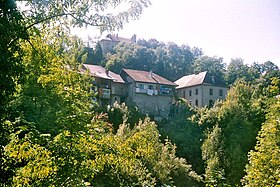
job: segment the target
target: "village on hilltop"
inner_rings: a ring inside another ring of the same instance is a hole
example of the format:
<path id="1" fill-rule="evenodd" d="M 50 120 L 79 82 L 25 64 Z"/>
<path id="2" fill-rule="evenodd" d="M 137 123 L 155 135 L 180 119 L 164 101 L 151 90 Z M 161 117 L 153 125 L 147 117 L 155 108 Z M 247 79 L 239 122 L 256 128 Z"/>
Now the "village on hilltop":
<path id="1" fill-rule="evenodd" d="M 129 106 L 137 106 L 142 113 L 151 114 L 154 116 L 164 117 L 168 117 L 171 107 L 174 103 L 174 97 L 177 96 L 186 100 L 191 106 L 196 107 L 212 106 L 216 100 L 223 99 L 225 98 L 228 88 L 223 82 L 220 77 L 211 76 L 207 71 L 185 76 L 184 76 L 173 82 L 151 71 L 147 71 L 130 69 L 122 69 L 119 74 L 110 71 L 99 65 L 83 64 L 82 71 L 88 71 L 91 76 L 95 78 L 95 80 L 93 84 L 95 89 L 98 93 L 98 98 L 101 105 L 113 105 L 115 102 L 120 103 L 125 103 Z M 109 34 L 105 38 L 100 40 L 100 43 L 103 53 L 110 53 L 117 44 L 121 42 L 132 43 L 136 43 L 136 37 L 134 34 L 131 39 L 123 38 L 116 35 Z"/>

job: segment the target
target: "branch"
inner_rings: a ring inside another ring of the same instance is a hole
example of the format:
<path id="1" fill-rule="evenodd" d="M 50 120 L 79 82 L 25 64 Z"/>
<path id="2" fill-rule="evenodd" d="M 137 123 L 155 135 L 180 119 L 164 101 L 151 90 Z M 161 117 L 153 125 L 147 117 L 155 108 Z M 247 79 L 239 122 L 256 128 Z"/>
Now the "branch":
<path id="1" fill-rule="evenodd" d="M 37 24 L 41 23 L 54 18 L 59 17 L 70 15 L 73 13 L 63 13 L 61 14 L 53 15 L 49 17 L 47 17 L 43 19 L 39 20 L 35 22 L 30 25 L 29 25 L 25 28 L 28 29 L 32 27 Z"/>

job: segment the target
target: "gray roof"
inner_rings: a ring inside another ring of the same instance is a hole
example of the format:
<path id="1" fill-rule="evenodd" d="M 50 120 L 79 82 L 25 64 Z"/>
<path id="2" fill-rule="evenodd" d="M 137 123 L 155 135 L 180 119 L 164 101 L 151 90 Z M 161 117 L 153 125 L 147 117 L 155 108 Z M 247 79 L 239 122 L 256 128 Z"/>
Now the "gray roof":
<path id="1" fill-rule="evenodd" d="M 156 74 L 152 72 L 150 72 L 139 70 L 126 69 L 122 69 L 122 72 L 124 72 L 134 80 L 134 81 L 139 82 L 148 83 L 161 84 L 166 85 L 177 86 L 176 84 Z"/>
<path id="2" fill-rule="evenodd" d="M 197 74 L 193 74 L 181 77 L 181 78 L 174 82 L 178 85 L 176 88 L 177 89 L 189 87 L 205 84 L 207 84 L 217 86 L 226 87 L 226 86 L 222 80 L 223 79 L 213 76 L 211 76 L 207 71 Z"/>
<path id="3" fill-rule="evenodd" d="M 91 76 L 105 79 L 112 80 L 114 82 L 121 83 L 125 83 L 123 79 L 122 79 L 120 75 L 113 73 L 115 72 L 108 71 L 104 68 L 101 66 L 97 65 L 83 64 L 83 69 L 86 70 L 86 69 L 90 71 L 89 72 Z"/>

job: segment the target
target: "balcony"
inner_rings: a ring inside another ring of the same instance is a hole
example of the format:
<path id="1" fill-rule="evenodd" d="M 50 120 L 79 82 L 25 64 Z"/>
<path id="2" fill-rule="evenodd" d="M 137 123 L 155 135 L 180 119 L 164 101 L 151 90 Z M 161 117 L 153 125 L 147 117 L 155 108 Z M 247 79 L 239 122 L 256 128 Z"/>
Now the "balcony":
<path id="1" fill-rule="evenodd" d="M 136 88 L 135 92 L 138 93 L 147 93 L 147 89 Z"/>
<path id="2" fill-rule="evenodd" d="M 158 95 L 158 91 L 157 90 L 149 89 L 144 89 L 136 88 L 135 92 L 138 93 L 142 93 L 150 95 Z"/>

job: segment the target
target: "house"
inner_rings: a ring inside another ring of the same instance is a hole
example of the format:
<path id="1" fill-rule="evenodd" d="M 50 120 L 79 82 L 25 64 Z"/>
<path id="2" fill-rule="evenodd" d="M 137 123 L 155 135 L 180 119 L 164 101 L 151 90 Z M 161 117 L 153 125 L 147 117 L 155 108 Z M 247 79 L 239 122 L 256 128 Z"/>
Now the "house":
<path id="1" fill-rule="evenodd" d="M 102 53 L 105 54 L 110 53 L 117 44 L 121 42 L 128 43 L 136 43 L 136 35 L 133 35 L 131 39 L 127 38 L 119 37 L 118 35 L 108 34 L 107 36 L 99 41 L 100 44 L 102 49 Z"/>
<path id="2" fill-rule="evenodd" d="M 133 105 L 137 106 L 142 113 L 151 114 L 155 116 L 167 117 L 169 114 L 172 101 L 175 91 L 176 84 L 156 74 L 151 71 L 150 72 L 137 70 L 127 69 L 122 69 L 120 74 L 123 79 L 127 84 L 128 94 L 126 100 L 126 105 Z"/>
<path id="3" fill-rule="evenodd" d="M 94 77 L 95 79 L 93 83 L 94 90 L 98 92 L 98 98 L 102 105 L 112 104 L 111 105 L 115 102 L 116 102 L 120 103 L 125 101 L 125 98 L 127 94 L 127 87 L 124 81 L 121 77 L 121 76 L 103 68 L 102 66 L 86 64 L 83 64 L 82 69 L 84 72 L 88 70 L 90 75 Z"/>
<path id="4" fill-rule="evenodd" d="M 224 99 L 227 93 L 228 88 L 219 77 L 211 76 L 209 72 L 205 71 L 198 74 L 194 74 L 185 76 L 181 78 L 174 82 L 179 86 L 176 87 L 176 91 L 179 96 L 187 100 L 190 105 L 199 107 L 208 106 L 212 106 L 216 100 L 220 99 Z"/>

